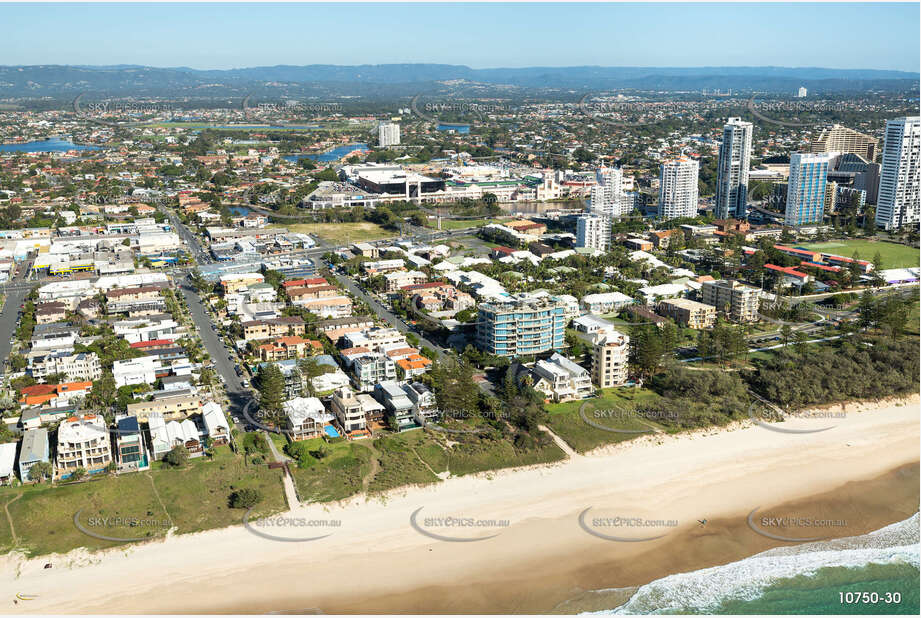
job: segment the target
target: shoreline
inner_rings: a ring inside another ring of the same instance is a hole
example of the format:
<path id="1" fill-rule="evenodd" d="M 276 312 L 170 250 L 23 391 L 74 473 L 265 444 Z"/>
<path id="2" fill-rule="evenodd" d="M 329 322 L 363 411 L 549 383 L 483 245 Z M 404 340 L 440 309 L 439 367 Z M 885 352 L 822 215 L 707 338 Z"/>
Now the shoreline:
<path id="1" fill-rule="evenodd" d="M 847 512 L 848 527 L 834 530 L 834 537 L 859 535 L 908 517 L 918 511 L 918 395 L 896 401 L 849 404 L 833 430 L 791 436 L 755 426 L 633 441 L 549 465 L 453 478 L 437 485 L 396 490 L 381 498 L 353 498 L 343 503 L 299 506 L 286 515 L 340 519 L 343 527 L 326 538 L 305 544 L 261 539 L 240 525 L 92 554 L 86 551 L 23 561 L 4 555 L 4 572 L 17 574 L 2 580 L 1 588 L 8 600 L 18 593 L 40 595 L 35 600 L 8 606 L 8 611 L 35 613 L 316 613 L 497 613 L 544 613 L 592 591 L 641 585 L 668 574 L 727 563 L 785 543 L 752 532 L 744 518 L 755 507 L 768 514 L 782 506 L 821 518 Z M 449 543 L 425 537 L 410 526 L 409 516 L 421 507 L 425 514 L 506 520 L 511 524 L 484 542 Z M 586 507 L 602 514 L 678 521 L 662 538 L 645 542 L 610 542 L 584 532 L 577 517 Z M 827 418 L 802 418 L 784 425 L 817 429 L 828 425 Z M 54 570 L 41 570 L 47 561 L 54 561 Z M 305 536 L 303 527 L 291 536 Z"/>

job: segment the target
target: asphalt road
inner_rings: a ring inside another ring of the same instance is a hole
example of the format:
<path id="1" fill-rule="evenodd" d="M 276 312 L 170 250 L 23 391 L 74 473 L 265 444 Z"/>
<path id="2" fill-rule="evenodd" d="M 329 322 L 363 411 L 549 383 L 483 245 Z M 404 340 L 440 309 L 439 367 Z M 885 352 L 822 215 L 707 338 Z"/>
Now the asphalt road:
<path id="1" fill-rule="evenodd" d="M 165 214 L 181 239 L 185 242 L 190 249 L 192 253 L 194 261 L 203 264 L 211 263 L 211 257 L 203 248 L 201 244 L 192 232 L 179 220 L 177 215 L 171 210 L 160 206 L 160 211 Z"/>
<path id="2" fill-rule="evenodd" d="M 24 301 L 29 292 L 29 288 L 15 288 L 5 291 L 6 296 L 2 312 L 0 315 L 0 356 L 4 361 L 9 358 L 11 351 L 11 345 L 10 341 L 13 337 L 18 324 L 18 314 L 20 306 Z"/>
<path id="3" fill-rule="evenodd" d="M 229 399 L 228 411 L 236 418 L 240 418 L 244 407 L 252 397 L 252 393 L 241 385 L 241 377 L 237 376 L 235 370 L 239 363 L 225 347 L 224 343 L 214 329 L 214 325 L 207 313 L 197 291 L 184 281 L 177 282 L 187 303 L 194 323 L 209 354 L 220 379 L 224 383 Z"/>
<path id="4" fill-rule="evenodd" d="M 375 297 L 369 294 L 359 287 L 355 281 L 348 276 L 339 274 L 337 277 L 343 284 L 349 292 L 366 303 L 377 317 L 404 334 L 411 332 L 409 326 L 400 317 L 395 314 Z M 438 360 L 442 360 L 446 357 L 442 347 L 432 342 L 417 332 L 415 334 L 420 340 L 421 345 L 426 346 L 434 350 Z"/>

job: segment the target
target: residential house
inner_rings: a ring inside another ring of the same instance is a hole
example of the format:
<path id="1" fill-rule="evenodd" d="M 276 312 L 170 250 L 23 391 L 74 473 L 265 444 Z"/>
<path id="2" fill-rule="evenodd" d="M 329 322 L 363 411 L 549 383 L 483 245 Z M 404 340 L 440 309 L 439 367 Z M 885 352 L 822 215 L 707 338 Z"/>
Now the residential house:
<path id="1" fill-rule="evenodd" d="M 392 417 L 391 426 L 401 431 L 418 427 L 414 417 L 414 405 L 401 386 L 396 381 L 388 380 L 379 383 L 374 387 L 373 396 L 386 408 L 388 416 Z"/>
<path id="2" fill-rule="evenodd" d="M 15 475 L 14 473 L 17 447 L 17 442 L 0 443 L 0 485 L 8 484 L 12 485 Z"/>
<path id="3" fill-rule="evenodd" d="M 92 381 L 81 381 L 79 382 L 69 382 L 57 384 L 38 384 L 22 388 L 20 392 L 20 404 L 27 406 L 39 406 L 67 401 L 74 397 L 85 397 L 92 388 Z"/>
<path id="4" fill-rule="evenodd" d="M 35 480 L 31 474 L 31 469 L 37 462 L 50 462 L 50 449 L 47 428 L 27 428 L 23 433 L 19 457 L 19 466 L 20 478 L 23 483 L 31 482 Z"/>
<path id="5" fill-rule="evenodd" d="M 296 397 L 283 403 L 284 412 L 287 419 L 287 427 L 293 440 L 303 440 L 318 437 L 323 431 L 323 427 L 330 423 L 335 418 L 328 413 L 320 400 L 315 397 Z"/>
<path id="6" fill-rule="evenodd" d="M 68 307 L 66 303 L 59 301 L 40 303 L 36 308 L 35 313 L 35 320 L 37 324 L 47 324 L 64 320 L 66 317 Z"/>
<path id="7" fill-rule="evenodd" d="M 200 433 L 192 420 L 188 419 L 181 421 L 166 421 L 162 415 L 154 412 L 147 419 L 151 438 L 152 454 L 154 459 L 162 459 L 169 451 L 178 446 L 185 448 L 191 457 L 200 457 L 203 453 L 203 447 Z"/>
<path id="8" fill-rule="evenodd" d="M 364 431 L 367 427 L 367 423 L 363 407 L 353 391 L 346 386 L 335 391 L 330 400 L 330 409 L 342 430 L 348 434 L 357 431 Z"/>
<path id="9" fill-rule="evenodd" d="M 148 454 L 140 428 L 137 417 L 126 415 L 118 415 L 116 419 L 116 455 L 119 471 L 140 471 L 148 469 L 150 465 Z"/>
<path id="10" fill-rule="evenodd" d="M 230 428 L 225 415 L 221 407 L 218 403 L 212 401 L 207 403 L 202 406 L 202 419 L 205 429 L 205 435 L 211 442 L 212 446 L 217 446 L 228 444 L 230 440 Z"/>
<path id="11" fill-rule="evenodd" d="M 402 387 L 407 396 L 413 404 L 413 412 L 416 422 L 420 425 L 424 426 L 426 422 L 437 419 L 439 413 L 435 396 L 433 392 L 424 384 L 420 382 L 407 382 Z"/>
<path id="12" fill-rule="evenodd" d="M 554 353 L 549 359 L 537 361 L 532 369 L 534 380 L 533 389 L 543 393 L 551 400 L 557 402 L 586 398 L 594 393 L 589 372 L 585 369 L 558 353 Z"/>

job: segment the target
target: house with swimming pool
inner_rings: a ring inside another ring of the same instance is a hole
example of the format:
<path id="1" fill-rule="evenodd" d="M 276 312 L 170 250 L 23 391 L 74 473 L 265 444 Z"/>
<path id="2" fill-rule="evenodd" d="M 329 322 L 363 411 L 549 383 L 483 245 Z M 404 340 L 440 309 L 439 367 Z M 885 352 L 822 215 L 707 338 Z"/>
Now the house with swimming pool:
<path id="1" fill-rule="evenodd" d="M 304 440 L 320 436 L 325 431 L 324 427 L 328 425 L 334 420 L 334 416 L 328 413 L 320 399 L 313 397 L 297 397 L 284 402 L 283 407 L 287 422 L 287 427 L 293 440 Z"/>

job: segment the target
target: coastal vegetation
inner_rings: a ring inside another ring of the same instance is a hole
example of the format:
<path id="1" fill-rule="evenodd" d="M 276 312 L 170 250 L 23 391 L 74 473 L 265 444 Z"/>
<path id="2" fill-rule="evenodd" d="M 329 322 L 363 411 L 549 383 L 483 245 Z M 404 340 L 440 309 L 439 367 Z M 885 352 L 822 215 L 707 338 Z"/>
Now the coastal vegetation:
<path id="1" fill-rule="evenodd" d="M 25 486 L 0 488 L 0 504 L 5 504 L 8 515 L 0 529 L 0 549 L 5 552 L 16 550 L 31 556 L 66 552 L 77 547 L 95 550 L 124 546 L 125 542 L 104 540 L 83 532 L 75 526 L 74 517 L 79 512 L 78 520 L 84 529 L 102 536 L 135 540 L 162 538 L 171 528 L 180 535 L 241 523 L 242 513 L 230 507 L 231 496 L 236 492 L 251 490 L 262 496 L 253 516 L 263 516 L 282 511 L 285 506 L 280 470 L 246 463 L 226 446 L 215 448 L 215 457 L 191 459 L 184 465 L 176 467 L 155 462 L 151 470 L 134 474 L 116 475 L 106 474 L 87 477 L 81 482 L 62 484 L 43 483 Z M 103 518 L 121 518 L 117 523 L 103 522 Z"/>

